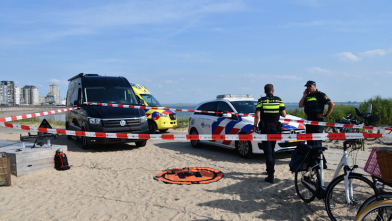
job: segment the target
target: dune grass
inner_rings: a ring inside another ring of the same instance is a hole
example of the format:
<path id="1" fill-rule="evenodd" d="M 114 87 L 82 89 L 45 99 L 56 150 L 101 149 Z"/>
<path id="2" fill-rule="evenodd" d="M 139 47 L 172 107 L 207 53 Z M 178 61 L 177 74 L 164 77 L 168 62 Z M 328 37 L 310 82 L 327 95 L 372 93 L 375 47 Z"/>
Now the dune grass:
<path id="1" fill-rule="evenodd" d="M 30 126 L 34 126 L 38 127 L 41 123 L 42 121 L 40 118 L 36 117 L 35 118 L 31 118 L 23 119 L 15 121 L 12 121 L 12 123 L 24 125 Z M 65 129 L 65 122 L 59 121 L 55 121 L 50 119 L 48 120 L 47 120 L 52 127 L 52 128 L 61 129 Z"/>
<path id="2" fill-rule="evenodd" d="M 379 115 L 380 121 L 375 124 L 378 125 L 392 125 L 392 98 L 381 98 L 381 96 L 376 96 L 369 99 L 360 104 L 359 109 L 362 113 L 366 111 L 370 103 L 372 104 L 372 115 Z M 334 108 L 332 113 L 326 121 L 328 122 L 332 122 L 331 117 L 338 119 L 340 119 L 350 113 L 353 117 L 357 116 L 355 111 L 355 107 L 350 105 L 341 104 L 337 104 Z M 306 116 L 303 108 L 297 108 L 293 110 L 287 110 L 287 114 L 297 116 L 306 119 Z M 326 105 L 324 113 L 326 113 L 328 107 Z"/>
<path id="3" fill-rule="evenodd" d="M 180 118 L 182 119 L 177 119 L 177 127 L 174 129 L 179 129 L 188 128 L 189 124 L 189 118 Z"/>

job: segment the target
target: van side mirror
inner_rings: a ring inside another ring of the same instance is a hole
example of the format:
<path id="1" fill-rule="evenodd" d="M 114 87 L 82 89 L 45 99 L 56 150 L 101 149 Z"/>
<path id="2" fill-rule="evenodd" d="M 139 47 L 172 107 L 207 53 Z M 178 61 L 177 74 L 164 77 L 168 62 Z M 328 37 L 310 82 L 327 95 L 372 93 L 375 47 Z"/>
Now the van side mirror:
<path id="1" fill-rule="evenodd" d="M 74 106 L 78 107 L 82 106 L 80 104 L 80 101 L 79 100 L 75 100 L 74 102 Z"/>
<path id="2" fill-rule="evenodd" d="M 139 99 L 139 105 L 141 106 L 145 106 L 144 100 L 143 99 Z"/>

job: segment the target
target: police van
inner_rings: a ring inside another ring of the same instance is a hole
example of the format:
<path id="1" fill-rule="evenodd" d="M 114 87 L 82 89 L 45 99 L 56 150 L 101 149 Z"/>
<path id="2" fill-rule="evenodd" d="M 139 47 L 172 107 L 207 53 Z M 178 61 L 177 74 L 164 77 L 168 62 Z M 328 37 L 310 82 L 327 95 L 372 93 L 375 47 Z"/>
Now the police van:
<path id="1" fill-rule="evenodd" d="M 176 113 L 172 111 L 168 110 L 161 110 L 147 109 L 145 110 L 148 121 L 149 134 L 154 134 L 158 130 L 161 132 L 166 132 L 168 129 L 177 127 L 177 122 Z M 145 86 L 137 84 L 130 84 L 135 92 L 136 96 L 143 100 L 146 106 L 153 107 L 163 107 L 155 97 L 149 92 Z"/>
<path id="2" fill-rule="evenodd" d="M 258 102 L 250 95 L 234 95 L 226 94 L 224 95 L 218 95 L 215 100 L 203 102 L 197 105 L 196 109 L 202 111 L 206 111 L 223 112 L 221 113 L 202 113 L 194 112 L 189 121 L 189 134 L 223 134 L 253 134 L 254 117 L 250 116 L 243 116 L 226 113 L 229 112 L 247 114 L 254 114 Z M 244 158 L 248 158 L 255 154 L 265 153 L 259 147 L 257 141 L 244 141 L 216 140 L 206 141 L 192 140 L 190 144 L 194 147 L 201 147 L 202 144 L 209 144 L 232 149 L 236 149 L 237 153 Z M 282 125 L 282 134 L 301 134 L 305 133 L 305 128 L 304 124 L 292 123 Z M 294 150 L 299 143 L 304 143 L 304 141 L 293 140 L 291 141 L 277 141 L 275 148 L 275 152 L 282 151 L 287 151 Z M 287 115 L 286 118 L 297 120 L 301 120 L 301 118 L 290 115 Z"/>

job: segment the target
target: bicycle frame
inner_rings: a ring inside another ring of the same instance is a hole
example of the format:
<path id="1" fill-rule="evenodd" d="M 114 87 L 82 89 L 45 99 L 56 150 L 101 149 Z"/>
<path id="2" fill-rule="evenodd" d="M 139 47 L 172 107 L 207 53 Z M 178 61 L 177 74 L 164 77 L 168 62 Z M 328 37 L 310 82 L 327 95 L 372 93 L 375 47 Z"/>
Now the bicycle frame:
<path id="1" fill-rule="evenodd" d="M 337 177 L 338 177 L 341 170 L 343 170 L 345 175 L 344 177 L 345 185 L 346 202 L 351 205 L 352 201 L 353 191 L 352 182 L 348 179 L 349 175 L 352 170 L 349 166 L 348 159 L 348 153 L 347 148 L 344 148 L 343 155 L 339 163 L 332 179 L 333 180 Z M 315 190 L 315 194 L 317 198 L 322 199 L 324 198 L 326 188 L 324 184 L 324 156 L 322 150 L 320 153 L 320 158 L 319 163 L 314 166 L 308 170 L 312 170 L 316 167 L 319 166 L 319 175 L 318 173 L 319 182 Z"/>

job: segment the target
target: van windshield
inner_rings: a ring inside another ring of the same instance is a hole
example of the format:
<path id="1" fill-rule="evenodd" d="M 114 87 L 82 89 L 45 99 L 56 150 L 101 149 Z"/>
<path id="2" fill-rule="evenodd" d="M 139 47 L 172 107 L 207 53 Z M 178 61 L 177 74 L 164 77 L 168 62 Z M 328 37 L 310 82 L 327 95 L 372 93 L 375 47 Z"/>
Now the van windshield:
<path id="1" fill-rule="evenodd" d="M 138 105 L 138 101 L 131 87 L 86 87 L 85 90 L 85 94 L 86 102 L 108 103 L 115 104 L 137 105 Z"/>
<path id="2" fill-rule="evenodd" d="M 257 105 L 257 101 L 231 101 L 231 103 L 234 107 L 238 113 L 242 113 L 246 114 L 255 113 L 255 110 Z"/>
<path id="3" fill-rule="evenodd" d="M 159 102 L 159 101 L 155 99 L 156 98 L 152 96 L 154 95 L 148 94 L 140 94 L 145 101 L 147 102 L 148 106 L 153 107 L 162 107 L 162 106 Z"/>

